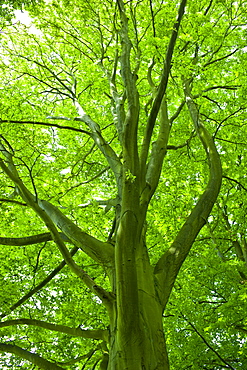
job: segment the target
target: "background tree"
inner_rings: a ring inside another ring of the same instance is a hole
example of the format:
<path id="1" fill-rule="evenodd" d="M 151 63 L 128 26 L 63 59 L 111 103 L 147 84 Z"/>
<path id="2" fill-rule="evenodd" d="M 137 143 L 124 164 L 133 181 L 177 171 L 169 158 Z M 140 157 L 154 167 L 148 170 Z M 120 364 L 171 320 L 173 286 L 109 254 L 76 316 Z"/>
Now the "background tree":
<path id="1" fill-rule="evenodd" d="M 111 1 L 54 1 L 33 12 L 36 27 L 28 28 L 18 24 L 2 31 L 1 62 L 1 208 L 1 336 L 2 368 L 81 369 L 242 369 L 246 364 L 246 269 L 247 257 L 245 216 L 246 212 L 245 197 L 247 189 L 245 170 L 246 154 L 246 111 L 244 77 L 246 73 L 245 41 L 246 33 L 246 2 L 240 1 L 162 2 L 164 1 Z"/>

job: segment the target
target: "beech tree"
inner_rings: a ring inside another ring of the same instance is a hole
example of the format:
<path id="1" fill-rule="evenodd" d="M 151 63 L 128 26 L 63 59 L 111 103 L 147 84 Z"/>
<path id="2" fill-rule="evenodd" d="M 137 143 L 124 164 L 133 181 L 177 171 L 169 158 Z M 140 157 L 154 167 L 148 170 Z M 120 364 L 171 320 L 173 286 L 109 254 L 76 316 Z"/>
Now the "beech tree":
<path id="1" fill-rule="evenodd" d="M 0 138 L 1 196 L 1 323 L 0 363 L 3 369 L 106 369 L 110 370 L 229 369 L 242 369 L 247 365 L 246 348 L 246 283 L 247 279 L 246 208 L 246 105 L 244 80 L 246 73 L 246 2 L 241 0 L 163 1 L 142 0 L 72 1 L 55 0 L 30 9 L 31 24 L 27 27 L 19 23 L 1 30 L 1 134 Z"/>

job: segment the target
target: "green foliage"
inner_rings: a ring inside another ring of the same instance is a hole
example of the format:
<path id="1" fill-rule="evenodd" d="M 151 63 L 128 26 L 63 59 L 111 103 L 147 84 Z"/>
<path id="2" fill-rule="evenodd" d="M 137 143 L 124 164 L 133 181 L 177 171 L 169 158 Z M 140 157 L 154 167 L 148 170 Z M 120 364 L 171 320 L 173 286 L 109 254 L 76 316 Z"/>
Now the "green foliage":
<path id="1" fill-rule="evenodd" d="M 184 100 L 183 80 L 193 78 L 192 93 L 207 128 L 213 136 L 222 161 L 223 171 L 223 182 L 220 194 L 206 226 L 201 230 L 179 274 L 164 314 L 164 325 L 172 369 L 228 369 L 243 369 L 247 367 L 247 322 L 246 318 L 247 300 L 247 234 L 247 191 L 246 70 L 246 13 L 247 5 L 245 1 L 190 1 L 188 3 L 176 45 L 165 98 L 169 117 L 174 117 L 158 186 L 149 205 L 146 242 L 151 263 L 155 264 L 172 243 L 209 180 L 206 155 L 195 133 L 189 113 L 184 106 L 178 111 Z M 111 79 L 116 59 L 115 84 L 123 106 L 127 107 L 119 58 L 121 47 L 119 37 L 120 23 L 115 1 L 55 1 L 48 1 L 42 6 L 31 7 L 33 1 L 22 3 L 29 8 L 36 28 L 28 28 L 19 24 L 4 28 L 1 37 L 1 85 L 0 120 L 1 134 L 13 148 L 15 165 L 21 178 L 30 192 L 38 198 L 50 201 L 85 232 L 102 241 L 107 241 L 110 236 L 116 207 L 108 202 L 117 198 L 115 178 L 107 162 L 107 157 L 97 146 L 86 122 L 78 119 L 79 115 L 75 105 L 75 97 L 91 119 L 98 123 L 103 135 L 121 161 L 122 157 L 121 141 L 115 124 L 117 119 L 111 91 Z M 17 246 L 0 246 L 0 302 L 2 319 L 33 318 L 71 327 L 90 329 L 106 329 L 109 324 L 106 310 L 100 300 L 66 266 L 44 287 L 11 312 L 11 307 L 49 275 L 64 259 L 53 241 L 33 245 Z M 140 95 L 138 142 L 140 150 L 147 119 L 161 75 L 167 47 L 177 12 L 178 2 L 132 1 L 126 3 L 129 20 L 129 34 L 132 41 L 131 66 L 133 72 L 138 69 L 137 87 Z M 82 360 L 68 365 L 71 370 L 81 369 L 85 362 L 85 369 L 100 369 L 100 362 L 105 349 L 96 339 L 79 338 L 33 326 L 10 326 L 1 328 L 1 342 L 15 344 L 59 364 L 81 356 Z M 21 237 L 46 232 L 46 226 L 15 192 L 15 185 L 2 171 L 0 177 L 1 224 L 0 233 L 2 237 Z M 73 259 L 99 285 L 108 290 L 110 286 L 105 267 L 94 261 L 85 253 L 79 250 Z M 4 369 L 34 369 L 26 360 L 0 355 L 0 366 Z M 8 7 L 0 7 L 0 15 L 8 20 L 13 9 L 22 7 L 19 2 L 8 2 Z M 124 176 L 132 184 L 137 183 L 137 177 L 129 169 Z M 234 247 L 237 240 L 244 254 L 241 260 Z M 151 72 L 153 86 L 148 79 L 148 69 L 153 58 L 155 62 Z M 158 138 L 159 124 L 154 127 L 153 142 Z"/>
<path id="2" fill-rule="evenodd" d="M 1 0 L 0 3 L 0 14 L 1 24 L 6 21 L 11 22 L 12 19 L 14 15 L 14 10 L 19 9 L 23 9 L 23 7 L 27 8 L 31 7 L 34 9 L 36 4 L 39 3 L 40 6 L 42 2 L 43 4 L 43 1 L 29 0 L 6 0 L 8 1 Z"/>

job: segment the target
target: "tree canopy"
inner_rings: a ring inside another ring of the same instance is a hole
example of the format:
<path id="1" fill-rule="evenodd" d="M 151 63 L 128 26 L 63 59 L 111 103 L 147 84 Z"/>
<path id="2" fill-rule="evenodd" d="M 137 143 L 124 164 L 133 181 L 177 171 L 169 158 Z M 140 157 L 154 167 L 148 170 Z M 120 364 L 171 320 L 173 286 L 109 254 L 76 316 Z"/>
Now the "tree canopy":
<path id="1" fill-rule="evenodd" d="M 247 243 L 246 239 L 247 187 L 246 71 L 247 1 L 214 0 L 188 1 L 121 0 L 87 1 L 54 0 L 28 8 L 32 23 L 29 27 L 19 23 L 1 29 L 0 174 L 0 197 L 1 207 L 0 230 L 0 292 L 0 365 L 2 369 L 106 369 L 110 370 L 199 369 L 244 369 L 247 365 L 247 290 Z"/>
<path id="2" fill-rule="evenodd" d="M 31 6 L 33 10 L 36 4 L 36 0 L 11 0 L 5 1 L 1 0 L 0 3 L 0 24 L 7 23 L 5 22 L 11 23 L 14 15 L 15 10 L 22 10 L 24 7 L 28 9 Z M 39 4 L 43 3 L 43 1 L 39 1 Z"/>

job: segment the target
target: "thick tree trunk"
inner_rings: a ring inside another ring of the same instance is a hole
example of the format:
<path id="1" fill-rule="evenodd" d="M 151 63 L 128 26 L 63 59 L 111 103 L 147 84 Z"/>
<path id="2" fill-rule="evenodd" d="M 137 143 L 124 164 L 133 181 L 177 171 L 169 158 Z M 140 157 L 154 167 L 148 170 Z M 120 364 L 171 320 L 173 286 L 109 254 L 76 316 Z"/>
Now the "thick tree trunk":
<path id="1" fill-rule="evenodd" d="M 139 298 L 141 302 L 139 312 L 137 306 L 136 311 L 139 317 L 138 325 L 132 318 L 136 316 L 134 312 L 132 316 L 126 316 L 124 312 L 129 304 L 128 299 L 123 306 L 123 314 L 115 309 L 115 325 L 110 328 L 110 342 L 109 361 L 107 370 L 159 370 L 169 370 L 169 366 L 165 340 L 162 322 L 162 314 L 161 305 L 154 296 L 149 296 L 148 293 L 140 291 Z"/>
<path id="2" fill-rule="evenodd" d="M 169 366 L 162 320 L 163 307 L 160 301 L 158 289 L 155 283 L 153 268 L 150 264 L 143 235 L 145 232 L 139 232 L 140 218 L 129 211 L 124 214 L 118 234 L 116 246 L 116 302 L 114 306 L 110 330 L 110 355 L 107 370 L 156 370 L 160 369 L 165 370 L 169 370 Z"/>
<path id="3" fill-rule="evenodd" d="M 111 333 L 111 348 L 107 370 L 158 370 L 169 370 L 168 360 L 164 336 L 162 327 L 161 316 L 157 317 L 153 317 L 148 323 L 146 320 L 141 323 L 139 333 L 133 332 L 128 337 L 123 333 L 119 333 L 117 329 L 115 328 L 113 333 Z"/>

